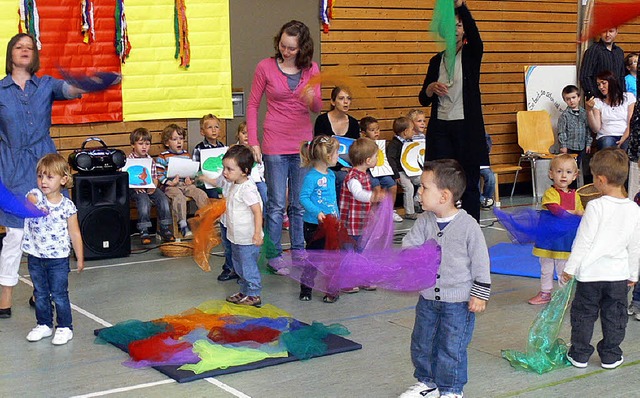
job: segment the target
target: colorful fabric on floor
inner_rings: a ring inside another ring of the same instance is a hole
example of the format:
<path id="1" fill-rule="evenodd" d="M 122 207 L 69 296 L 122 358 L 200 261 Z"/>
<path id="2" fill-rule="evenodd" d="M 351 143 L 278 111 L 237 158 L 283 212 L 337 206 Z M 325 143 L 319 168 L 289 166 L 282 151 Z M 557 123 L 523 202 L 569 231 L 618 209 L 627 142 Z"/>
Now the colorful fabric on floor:
<path id="1" fill-rule="evenodd" d="M 560 329 L 574 289 L 575 279 L 573 279 L 562 288 L 554 292 L 550 301 L 535 319 L 529 331 L 527 346 L 527 351 L 523 353 L 515 350 L 504 350 L 500 353 L 515 369 L 522 369 L 540 374 L 566 367 L 571 365 L 566 357 L 568 349 L 566 343 L 558 337 Z"/>
<path id="2" fill-rule="evenodd" d="M 176 315 L 168 315 L 162 318 L 152 321 L 165 323 L 170 326 L 167 329 L 172 338 L 179 338 L 187 334 L 197 328 L 202 328 L 209 330 L 212 328 L 223 326 L 226 322 L 221 318 L 225 315 L 211 315 L 197 309 L 193 309 Z"/>
<path id="3" fill-rule="evenodd" d="M 145 322 L 137 320 L 128 320 L 119 323 L 111 327 L 107 328 L 101 330 L 96 339 L 96 343 L 102 344 L 109 343 L 124 346 L 128 346 L 133 341 L 145 339 L 160 333 L 166 332 L 168 325 L 154 322 Z"/>
<path id="4" fill-rule="evenodd" d="M 171 338 L 169 333 L 162 333 L 150 337 L 146 339 L 134 341 L 129 344 L 129 353 L 133 361 L 137 361 L 146 360 L 156 362 L 161 362 L 169 359 L 179 352 L 190 348 L 192 344 L 185 342 L 180 342 L 179 340 Z"/>
<path id="5" fill-rule="evenodd" d="M 124 366 L 136 369 L 146 368 L 156 366 L 164 366 L 169 365 L 180 366 L 186 364 L 193 364 L 198 363 L 200 359 L 197 354 L 193 352 L 191 344 L 188 347 L 180 351 L 176 352 L 171 356 L 158 361 L 142 360 L 137 361 L 133 360 L 129 360 L 122 363 Z"/>
<path id="6" fill-rule="evenodd" d="M 268 358 L 286 358 L 293 349 L 299 358 L 323 355 L 327 352 L 327 343 L 323 340 L 331 334 L 342 335 L 349 334 L 347 329 L 337 324 L 327 327 L 319 323 L 314 323 L 313 327 L 306 327 L 294 319 L 285 311 L 272 305 L 265 305 L 261 308 L 236 305 L 213 299 L 176 315 L 168 315 L 150 322 L 130 320 L 102 330 L 98 333 L 99 339 L 126 348 L 131 358 L 123 365 L 134 368 L 170 365 L 180 366 L 179 370 L 190 370 L 198 374 L 216 369 L 221 369 L 253 363 Z M 280 339 L 282 334 L 294 333 L 284 340 Z M 292 348 L 288 352 L 288 344 L 292 344 Z"/>
<path id="7" fill-rule="evenodd" d="M 285 357 L 289 355 L 286 349 L 273 353 L 269 353 L 258 349 L 239 347 L 230 348 L 203 340 L 194 343 L 193 350 L 202 360 L 196 364 L 189 364 L 181 366 L 179 370 L 190 370 L 198 374 L 214 369 L 224 369 L 233 366 L 237 366 L 259 361 L 271 357 Z"/>
<path id="8" fill-rule="evenodd" d="M 318 322 L 313 322 L 312 325 L 302 327 L 296 330 L 282 334 L 281 341 L 290 353 L 301 359 L 308 359 L 312 357 L 321 355 L 327 350 L 327 346 L 323 339 L 330 334 L 343 335 L 348 335 L 349 331 L 343 326 L 339 324 L 334 324 L 326 326 Z"/>
<path id="9" fill-rule="evenodd" d="M 270 343 L 277 340 L 281 334 L 280 330 L 262 326 L 250 325 L 243 328 L 230 328 L 224 327 L 211 329 L 207 337 L 214 342 L 220 344 L 229 344 L 243 342 L 254 342 L 262 344 L 266 343 Z"/>
<path id="10" fill-rule="evenodd" d="M 282 317 L 291 318 L 291 315 L 287 312 L 277 307 L 270 304 L 265 304 L 261 307 L 245 306 L 237 305 L 221 300 L 211 300 L 202 303 L 196 308 L 201 311 L 208 314 L 229 315 L 241 316 L 251 318 L 278 318 Z"/>

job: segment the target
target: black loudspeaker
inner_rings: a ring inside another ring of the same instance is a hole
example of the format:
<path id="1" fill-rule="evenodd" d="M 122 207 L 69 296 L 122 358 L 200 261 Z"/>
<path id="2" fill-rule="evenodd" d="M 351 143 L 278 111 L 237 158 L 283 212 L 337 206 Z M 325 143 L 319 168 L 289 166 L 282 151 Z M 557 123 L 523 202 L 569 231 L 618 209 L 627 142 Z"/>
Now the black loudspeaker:
<path id="1" fill-rule="evenodd" d="M 131 253 L 129 191 L 128 175 L 125 171 L 99 174 L 74 174 L 73 200 L 78 210 L 78 218 L 84 246 L 84 256 L 86 260 L 122 257 L 127 257 Z"/>

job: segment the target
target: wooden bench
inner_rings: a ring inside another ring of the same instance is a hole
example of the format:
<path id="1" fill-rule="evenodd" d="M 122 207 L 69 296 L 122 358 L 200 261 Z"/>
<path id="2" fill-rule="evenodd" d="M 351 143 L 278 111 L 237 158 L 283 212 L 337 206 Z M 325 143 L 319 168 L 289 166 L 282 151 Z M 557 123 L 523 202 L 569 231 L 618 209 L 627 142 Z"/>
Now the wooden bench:
<path id="1" fill-rule="evenodd" d="M 499 208 L 501 205 L 499 193 L 499 175 L 502 174 L 514 173 L 522 170 L 522 166 L 512 165 L 498 165 L 496 166 L 492 166 L 491 169 L 494 174 L 495 183 L 494 198 L 494 205 Z"/>

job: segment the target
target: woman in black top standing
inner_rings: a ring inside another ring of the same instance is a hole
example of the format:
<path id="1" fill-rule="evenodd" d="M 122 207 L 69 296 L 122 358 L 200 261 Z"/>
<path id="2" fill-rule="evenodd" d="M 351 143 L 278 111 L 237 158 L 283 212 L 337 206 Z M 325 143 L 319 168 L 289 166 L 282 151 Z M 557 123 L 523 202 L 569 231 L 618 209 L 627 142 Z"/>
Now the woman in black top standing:
<path id="1" fill-rule="evenodd" d="M 455 10 L 457 21 L 457 51 L 454 70 L 450 81 L 442 52 L 434 56 L 430 61 L 426 77 L 419 95 L 419 100 L 422 105 L 432 107 L 426 135 L 426 160 L 431 160 L 451 158 L 460 162 L 465 172 L 467 180 L 467 187 L 462 197 L 462 208 L 479 221 L 480 214 L 479 190 L 478 186 L 480 165 L 487 165 L 489 161 L 485 140 L 485 130 L 481 105 L 480 80 L 480 69 L 483 52 L 483 44 L 476 24 L 464 0 L 455 0 Z"/>

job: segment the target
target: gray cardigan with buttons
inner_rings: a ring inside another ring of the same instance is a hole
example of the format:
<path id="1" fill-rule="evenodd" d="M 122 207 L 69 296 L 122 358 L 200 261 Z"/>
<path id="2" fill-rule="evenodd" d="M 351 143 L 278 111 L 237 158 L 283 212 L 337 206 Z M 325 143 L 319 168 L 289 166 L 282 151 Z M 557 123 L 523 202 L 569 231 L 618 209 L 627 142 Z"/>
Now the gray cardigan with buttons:
<path id="1" fill-rule="evenodd" d="M 460 209 L 457 214 L 441 232 L 433 212 L 425 212 L 419 216 L 411 229 L 403 239 L 402 243 L 403 247 L 419 246 L 429 239 L 433 239 L 442 247 L 442 258 L 435 286 L 420 292 L 424 299 L 447 302 L 466 302 L 472 296 L 485 300 L 489 300 L 490 290 L 490 262 L 486 243 L 480 227 L 474 218 L 467 214 L 466 210 Z"/>

